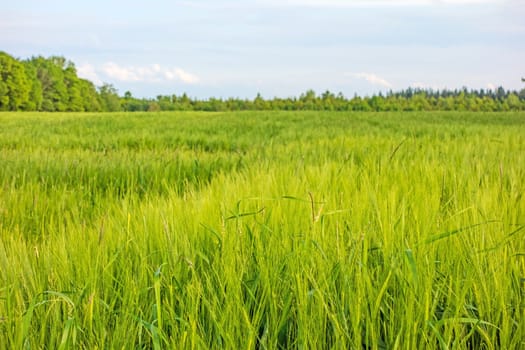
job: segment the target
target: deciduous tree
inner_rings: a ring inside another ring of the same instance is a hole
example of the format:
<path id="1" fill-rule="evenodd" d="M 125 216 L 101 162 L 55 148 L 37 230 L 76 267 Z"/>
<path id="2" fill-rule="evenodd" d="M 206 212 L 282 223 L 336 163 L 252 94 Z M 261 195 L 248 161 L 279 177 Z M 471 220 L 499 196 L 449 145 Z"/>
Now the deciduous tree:
<path id="1" fill-rule="evenodd" d="M 23 65 L 16 59 L 4 52 L 0 52 L 0 110 L 11 110 L 15 111 L 23 108 L 23 107 L 28 101 L 31 88 L 31 85 L 28 79 Z"/>

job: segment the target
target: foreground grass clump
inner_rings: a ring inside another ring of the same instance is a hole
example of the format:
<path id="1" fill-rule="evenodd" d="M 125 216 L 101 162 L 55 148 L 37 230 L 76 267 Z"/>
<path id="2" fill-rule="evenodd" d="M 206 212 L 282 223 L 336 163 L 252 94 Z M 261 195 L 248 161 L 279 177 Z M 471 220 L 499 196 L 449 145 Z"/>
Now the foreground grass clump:
<path id="1" fill-rule="evenodd" d="M 78 114 L 0 114 L 0 348 L 155 348 L 230 348 L 234 349 L 317 348 L 427 348 L 516 349 L 525 347 L 525 113 L 480 114 L 466 113 L 379 114 L 262 112 L 256 113 Z"/>

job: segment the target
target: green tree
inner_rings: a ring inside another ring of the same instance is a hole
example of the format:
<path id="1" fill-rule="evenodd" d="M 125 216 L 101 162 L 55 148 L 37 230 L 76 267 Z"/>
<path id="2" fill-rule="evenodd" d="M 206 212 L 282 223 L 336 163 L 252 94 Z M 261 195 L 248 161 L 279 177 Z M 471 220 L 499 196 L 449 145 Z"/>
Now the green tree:
<path id="1" fill-rule="evenodd" d="M 118 95 L 118 91 L 114 87 L 112 84 L 104 83 L 99 89 L 99 91 L 102 107 L 104 111 L 109 111 L 111 112 L 116 111 L 120 111 L 121 109 L 120 99 Z"/>
<path id="2" fill-rule="evenodd" d="M 370 106 L 371 109 L 375 111 L 381 111 L 385 110 L 384 98 L 381 96 L 374 95 L 372 98 L 370 98 L 368 102 Z"/>
<path id="3" fill-rule="evenodd" d="M 33 57 L 29 62 L 36 68 L 37 77 L 41 84 L 42 90 L 42 104 L 41 109 L 45 111 L 64 111 L 68 108 L 69 100 L 68 89 L 66 84 L 65 73 L 66 65 L 67 61 L 63 57 L 53 56 L 47 59 L 40 56 L 38 57 Z"/>
<path id="4" fill-rule="evenodd" d="M 369 111 L 372 109 L 371 108 L 368 102 L 369 98 L 365 98 L 363 99 L 356 95 L 349 101 L 349 106 L 351 110 L 356 111 Z"/>
<path id="5" fill-rule="evenodd" d="M 335 95 L 328 90 L 327 90 L 321 95 L 323 108 L 325 110 L 333 111 L 336 107 L 336 99 Z"/>
<path id="6" fill-rule="evenodd" d="M 519 98 L 515 93 L 510 93 L 512 94 L 509 94 L 506 100 L 506 101 L 508 105 L 511 110 L 520 110 L 522 105 L 522 104 Z"/>
<path id="7" fill-rule="evenodd" d="M 301 103 L 301 109 L 310 110 L 316 109 L 315 108 L 316 102 L 317 97 L 315 91 L 311 89 L 309 89 L 304 93 L 300 96 L 299 100 Z"/>
<path id="8" fill-rule="evenodd" d="M 78 83 L 80 92 L 82 99 L 82 105 L 84 111 L 101 111 L 102 109 L 100 98 L 94 85 L 92 82 L 84 79 L 79 79 Z"/>
<path id="9" fill-rule="evenodd" d="M 27 104 L 30 95 L 31 85 L 27 76 L 23 65 L 16 59 L 4 52 L 0 52 L 0 110 L 10 110 L 15 111 L 23 108 Z"/>
<path id="10" fill-rule="evenodd" d="M 36 68 L 27 61 L 23 61 L 24 69 L 25 67 L 26 74 L 30 83 L 30 89 L 28 101 L 24 104 L 23 109 L 27 111 L 37 111 L 41 109 L 43 96 L 42 85 L 40 81 L 37 76 Z"/>
<path id="11" fill-rule="evenodd" d="M 147 111 L 150 112 L 157 112 L 161 111 L 161 108 L 158 102 L 156 101 L 150 101 L 148 105 L 148 107 Z"/>
<path id="12" fill-rule="evenodd" d="M 184 93 L 183 94 L 179 100 L 180 105 L 182 110 L 190 110 L 194 109 L 192 108 L 191 99 L 186 95 L 188 94 Z"/>
<path id="13" fill-rule="evenodd" d="M 68 97 L 66 110 L 71 111 L 85 111 L 82 95 L 80 79 L 77 75 L 76 68 L 72 62 L 68 62 L 64 70 L 64 74 L 65 84 L 67 89 L 67 93 Z"/>

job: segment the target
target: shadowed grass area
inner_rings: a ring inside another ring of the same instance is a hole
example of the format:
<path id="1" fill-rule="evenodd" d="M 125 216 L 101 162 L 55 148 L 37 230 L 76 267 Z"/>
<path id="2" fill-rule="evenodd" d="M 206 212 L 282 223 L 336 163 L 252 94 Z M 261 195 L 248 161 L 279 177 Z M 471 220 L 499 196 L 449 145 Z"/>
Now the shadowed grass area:
<path id="1" fill-rule="evenodd" d="M 249 348 L 258 349 L 297 348 L 354 348 L 377 349 L 406 348 L 517 349 L 524 346 L 525 248 L 525 113 L 379 113 L 249 112 L 245 113 L 76 114 L 0 114 L 0 266 L 0 348 Z"/>

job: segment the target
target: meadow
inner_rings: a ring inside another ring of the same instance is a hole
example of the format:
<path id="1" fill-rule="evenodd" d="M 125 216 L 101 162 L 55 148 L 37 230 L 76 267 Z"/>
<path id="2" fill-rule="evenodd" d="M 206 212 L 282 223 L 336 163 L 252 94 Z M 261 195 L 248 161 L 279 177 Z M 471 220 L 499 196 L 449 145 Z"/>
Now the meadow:
<path id="1" fill-rule="evenodd" d="M 525 349 L 525 112 L 488 113 L 458 112 L 368 113 L 346 112 L 164 112 L 160 113 L 0 113 L 0 349 L 425 349 Z"/>

